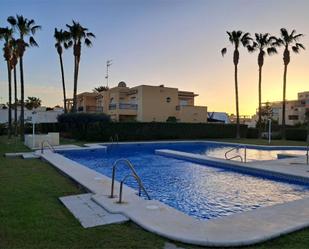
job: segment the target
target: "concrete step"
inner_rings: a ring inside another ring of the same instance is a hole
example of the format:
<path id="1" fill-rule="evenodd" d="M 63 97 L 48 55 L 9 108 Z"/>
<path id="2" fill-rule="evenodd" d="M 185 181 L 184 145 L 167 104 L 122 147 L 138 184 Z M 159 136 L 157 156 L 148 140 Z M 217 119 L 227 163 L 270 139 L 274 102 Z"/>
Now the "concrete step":
<path id="1" fill-rule="evenodd" d="M 113 214 L 108 212 L 103 208 L 91 199 L 93 193 L 84 194 L 62 197 L 59 198 L 61 202 L 65 205 L 74 216 L 78 220 L 84 228 L 87 228 L 110 224 L 121 223 L 128 221 L 129 219 L 123 215 L 119 214 Z"/>

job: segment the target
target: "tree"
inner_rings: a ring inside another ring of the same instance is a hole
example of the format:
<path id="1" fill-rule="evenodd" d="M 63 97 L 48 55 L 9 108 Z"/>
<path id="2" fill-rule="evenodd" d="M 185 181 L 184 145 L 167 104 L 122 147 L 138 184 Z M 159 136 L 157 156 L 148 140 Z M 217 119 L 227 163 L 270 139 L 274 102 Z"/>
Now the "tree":
<path id="1" fill-rule="evenodd" d="M 91 38 L 95 38 L 95 37 L 94 33 L 88 32 L 88 29 L 83 27 L 80 23 L 76 22 L 75 23 L 74 19 L 72 25 L 66 25 L 69 29 L 70 39 L 68 43 L 68 47 L 69 47 L 73 46 L 74 64 L 74 77 L 73 98 L 73 102 L 72 111 L 75 112 L 77 111 L 77 88 L 78 82 L 79 66 L 81 55 L 81 49 L 83 44 L 87 46 L 87 47 L 91 47 L 92 45 Z"/>
<path id="2" fill-rule="evenodd" d="M 95 87 L 93 90 L 93 92 L 99 93 L 104 91 L 108 91 L 109 89 L 109 87 L 107 86 L 98 86 L 100 87 Z"/>
<path id="3" fill-rule="evenodd" d="M 29 110 L 35 109 L 41 106 L 41 102 L 42 102 L 39 98 L 35 97 L 28 97 L 25 103 L 26 108 Z"/>
<path id="4" fill-rule="evenodd" d="M 15 136 L 17 136 L 18 130 L 18 126 L 17 107 L 18 103 L 17 94 L 17 81 L 16 68 L 18 61 L 18 51 L 17 42 L 13 37 L 12 42 L 12 53 L 11 66 L 13 71 L 14 83 L 14 130 Z"/>
<path id="5" fill-rule="evenodd" d="M 287 68 L 290 62 L 290 50 L 291 48 L 293 52 L 297 54 L 299 53 L 301 49 L 305 50 L 305 48 L 303 44 L 299 43 L 299 39 L 303 37 L 303 34 L 297 34 L 295 29 L 291 31 L 293 32 L 289 33 L 285 28 L 281 28 L 280 33 L 280 38 L 277 39 L 276 45 L 284 47 L 283 56 L 284 67 L 283 82 L 283 91 L 282 112 L 282 139 L 285 139 L 286 131 L 285 133 L 286 127 L 285 121 L 286 103 L 286 95 L 287 73 Z"/>
<path id="6" fill-rule="evenodd" d="M 19 60 L 20 72 L 21 103 L 20 126 L 20 131 L 21 139 L 23 142 L 24 138 L 24 82 L 23 61 L 23 57 L 27 47 L 32 46 L 38 46 L 38 45 L 33 36 L 35 35 L 36 31 L 38 31 L 42 27 L 34 23 L 36 22 L 32 19 L 30 20 L 26 18 L 21 15 L 17 15 L 16 17 L 12 16 L 8 17 L 7 21 L 11 24 L 13 28 L 19 35 L 19 37 L 16 42 L 17 42 L 17 47 Z M 28 42 L 24 41 L 26 37 L 30 37 L 29 38 Z"/>
<path id="7" fill-rule="evenodd" d="M 55 28 L 54 34 L 55 42 L 56 40 L 55 47 L 59 56 L 61 70 L 62 82 L 63 93 L 64 103 L 64 112 L 67 113 L 66 94 L 66 90 L 64 73 L 63 62 L 62 58 L 63 48 L 62 46 L 67 47 L 67 43 L 70 37 L 70 35 L 67 31 L 63 31 L 61 28 L 58 32 L 57 28 Z"/>
<path id="8" fill-rule="evenodd" d="M 259 136 L 261 136 L 262 126 L 261 127 L 262 121 L 262 112 L 261 108 L 262 108 L 261 104 L 262 98 L 262 68 L 264 64 L 264 60 L 266 53 L 269 55 L 276 54 L 277 52 L 276 46 L 277 38 L 273 36 L 272 36 L 268 33 L 255 33 L 255 38 L 253 44 L 248 46 L 248 51 L 250 52 L 254 52 L 258 51 L 258 61 L 257 59 L 259 71 L 258 82 L 258 107 L 259 109 L 258 114 L 259 114 L 258 118 L 258 122 Z"/>
<path id="9" fill-rule="evenodd" d="M 237 127 L 236 138 L 240 138 L 240 133 L 239 114 L 239 107 L 238 86 L 238 73 L 239 53 L 239 48 L 241 45 L 246 48 L 248 49 L 249 44 L 250 45 L 252 38 L 250 37 L 250 33 L 245 33 L 239 30 L 240 31 L 237 31 L 227 32 L 229 40 L 229 41 L 234 47 L 233 59 L 234 67 L 234 73 L 235 89 L 236 109 L 236 121 Z M 228 48 L 223 48 L 221 51 L 222 56 L 226 55 L 227 49 Z"/>
<path id="10" fill-rule="evenodd" d="M 12 66 L 11 68 L 12 52 L 12 40 L 13 30 L 9 28 L 2 28 L 1 31 L 1 38 L 4 40 L 3 55 L 7 65 L 8 83 L 8 137 L 11 138 L 12 128 L 12 91 L 11 76 Z"/>

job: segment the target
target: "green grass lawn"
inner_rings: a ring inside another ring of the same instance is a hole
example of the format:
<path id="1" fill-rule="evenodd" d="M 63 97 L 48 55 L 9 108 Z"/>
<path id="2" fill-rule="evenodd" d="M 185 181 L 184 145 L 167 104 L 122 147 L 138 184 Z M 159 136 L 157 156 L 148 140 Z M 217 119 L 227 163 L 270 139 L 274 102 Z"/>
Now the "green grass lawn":
<path id="1" fill-rule="evenodd" d="M 81 193 L 83 192 L 70 180 L 66 177 L 62 175 L 50 165 L 37 159 L 26 160 L 14 158 L 4 158 L 3 153 L 10 152 L 24 151 L 28 150 L 16 139 L 8 140 L 5 136 L 0 137 L 0 249 L 36 249 L 40 248 L 49 249 L 89 249 L 93 248 L 116 249 L 122 248 L 143 249 L 162 249 L 166 240 L 151 233 L 147 232 L 130 222 L 119 225 L 111 225 L 94 228 L 84 229 L 79 223 L 59 201 L 57 197 Z M 285 249 L 298 248 L 309 249 L 309 228 L 257 246 L 249 247 L 253 249 L 272 248 Z M 199 247 L 190 246 L 177 243 L 177 245 L 186 248 L 197 248 Z M 238 142 L 247 142 L 250 140 L 241 140 Z M 280 141 L 282 145 L 286 142 Z"/>

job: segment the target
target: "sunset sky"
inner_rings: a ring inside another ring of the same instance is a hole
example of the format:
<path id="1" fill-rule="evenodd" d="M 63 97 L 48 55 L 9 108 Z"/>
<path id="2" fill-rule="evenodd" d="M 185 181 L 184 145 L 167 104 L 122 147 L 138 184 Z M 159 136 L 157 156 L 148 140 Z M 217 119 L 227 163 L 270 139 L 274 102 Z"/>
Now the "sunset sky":
<path id="1" fill-rule="evenodd" d="M 184 90 L 193 91 L 200 95 L 196 99 L 197 105 L 207 105 L 209 111 L 222 111 L 235 114 L 235 103 L 232 56 L 232 47 L 228 43 L 226 31 L 238 29 L 252 33 L 259 32 L 267 32 L 277 35 L 283 26 L 289 30 L 295 28 L 297 32 L 306 34 L 302 42 L 309 49 L 309 11 L 309 0 L 168 0 L 164 1 L 156 0 L 53 0 L 29 1 L 0 0 L 0 26 L 7 26 L 6 18 L 11 15 L 21 14 L 28 18 L 33 18 L 43 28 L 35 35 L 40 47 L 30 49 L 26 52 L 24 63 L 26 96 L 37 96 L 43 100 L 43 105 L 53 106 L 62 103 L 62 93 L 59 60 L 54 45 L 53 33 L 55 27 L 62 28 L 73 19 L 78 21 L 97 36 L 93 48 L 83 48 L 80 69 L 78 92 L 90 91 L 96 86 L 105 85 L 106 59 L 113 59 L 113 64 L 110 69 L 110 86 L 114 86 L 120 81 L 125 81 L 129 87 L 142 84 L 157 85 L 162 84 Z M 258 77 L 257 54 L 248 54 L 243 48 L 240 52 L 239 76 L 240 114 L 253 114 L 257 106 L 257 83 Z M 282 100 L 282 78 L 283 72 L 282 49 L 277 56 L 266 57 L 263 75 L 263 101 Z M 309 90 L 309 50 L 298 55 L 293 54 L 288 70 L 287 99 L 297 98 L 297 92 Z M 64 55 L 65 73 L 69 97 L 72 97 L 73 71 L 73 61 L 72 50 L 67 50 Z M 7 74 L 4 60 L 0 60 L 0 102 L 7 102 Z M 228 54 L 223 59 L 220 53 L 221 48 L 228 45 Z"/>

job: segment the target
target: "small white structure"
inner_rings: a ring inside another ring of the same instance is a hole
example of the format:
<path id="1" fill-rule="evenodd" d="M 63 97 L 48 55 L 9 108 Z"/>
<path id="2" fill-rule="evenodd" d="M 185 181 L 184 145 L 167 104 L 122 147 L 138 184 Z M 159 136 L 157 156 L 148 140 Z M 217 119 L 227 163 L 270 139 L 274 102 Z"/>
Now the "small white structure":
<path id="1" fill-rule="evenodd" d="M 31 110 L 29 110 L 25 108 L 25 111 L 24 116 L 25 122 L 31 122 L 34 110 L 36 113 L 36 123 L 57 123 L 57 117 L 64 112 L 62 108 L 54 108 L 51 110 L 49 110 L 45 107 L 41 107 Z M 7 123 L 8 121 L 8 109 L 0 109 L 0 123 Z M 20 108 L 17 109 L 17 113 L 18 119 L 20 116 Z M 12 110 L 12 118 L 14 122 L 14 110 Z"/>
<path id="2" fill-rule="evenodd" d="M 231 123 L 229 117 L 229 115 L 227 113 L 223 112 L 209 112 L 207 113 L 208 117 L 208 122 L 215 122 L 228 124 Z"/>
<path id="3" fill-rule="evenodd" d="M 45 141 L 49 143 L 50 145 L 55 146 L 59 145 L 59 133 L 55 132 L 51 132 L 47 134 L 38 134 L 32 135 L 34 134 L 29 134 L 25 135 L 25 140 L 24 144 L 28 147 L 32 149 L 35 149 L 40 148 L 41 144 L 41 143 Z"/>

